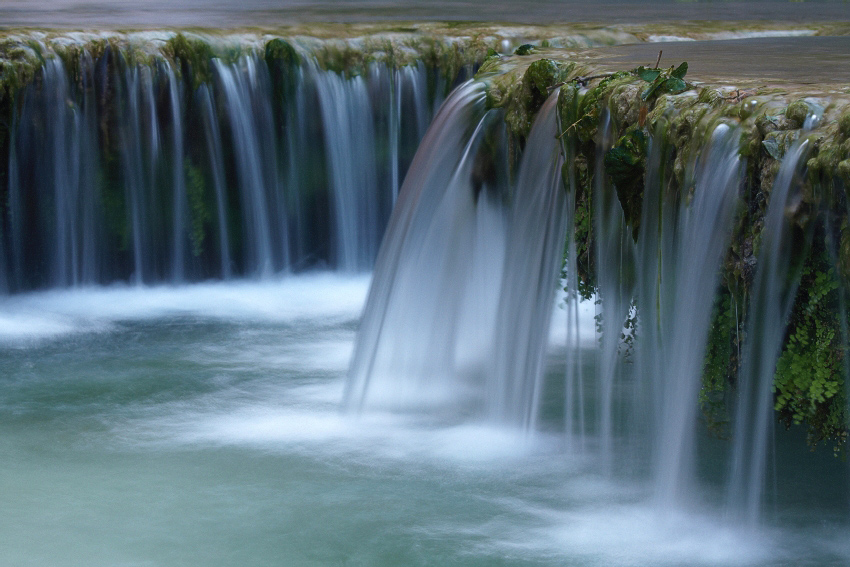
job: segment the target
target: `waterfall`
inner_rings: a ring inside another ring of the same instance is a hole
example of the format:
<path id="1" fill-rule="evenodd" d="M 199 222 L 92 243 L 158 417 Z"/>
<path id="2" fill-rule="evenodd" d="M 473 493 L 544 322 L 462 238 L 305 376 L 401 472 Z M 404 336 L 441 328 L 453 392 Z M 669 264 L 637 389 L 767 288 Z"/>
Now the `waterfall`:
<path id="1" fill-rule="evenodd" d="M 372 283 L 357 337 L 345 394 L 346 406 L 361 410 L 366 404 L 395 407 L 457 399 L 461 385 L 455 360 L 455 335 L 458 331 L 459 310 L 466 295 L 472 252 L 476 208 L 471 179 L 472 163 L 486 117 L 483 113 L 484 92 L 482 83 L 469 82 L 456 90 L 440 109 L 421 144 L 402 187 L 375 265 Z"/>
<path id="2" fill-rule="evenodd" d="M 598 285 L 597 318 L 601 318 L 602 339 L 597 380 L 598 420 L 597 427 L 600 449 L 605 468 L 609 473 L 613 464 L 615 449 L 615 422 L 619 409 L 615 404 L 615 386 L 622 374 L 620 353 L 623 327 L 631 312 L 634 281 L 634 245 L 620 203 L 611 187 L 606 181 L 603 164 L 604 153 L 612 146 L 610 117 L 606 112 L 599 130 L 600 136 L 595 167 L 593 201 L 595 216 L 596 257 Z"/>
<path id="3" fill-rule="evenodd" d="M 121 149 L 124 166 L 124 178 L 126 197 L 132 242 L 132 252 L 133 266 L 132 279 L 137 283 L 144 282 L 153 275 L 153 267 L 147 261 L 146 255 L 152 248 L 152 236 L 148 232 L 145 220 L 149 217 L 146 212 L 154 203 L 157 164 L 159 160 L 160 136 L 153 91 L 154 83 L 151 68 L 133 69 L 125 75 L 125 86 L 128 120 L 121 129 Z M 145 137 L 145 123 L 149 127 Z M 145 160 L 145 148 L 149 154 Z"/>
<path id="4" fill-rule="evenodd" d="M 183 159 L 184 155 L 184 135 L 183 120 L 181 112 L 183 106 L 181 102 L 182 94 L 175 75 L 174 69 L 169 66 L 167 72 L 173 143 L 171 155 L 173 176 L 173 246 L 171 275 L 172 281 L 179 283 L 185 279 L 186 233 L 187 199 Z"/>
<path id="5" fill-rule="evenodd" d="M 344 387 L 343 405 L 351 415 L 383 410 L 482 422 L 532 438 L 544 429 L 605 482 L 642 481 L 657 511 L 667 514 L 692 507 L 700 496 L 699 451 L 707 445 L 700 432 L 701 394 L 720 304 L 734 302 L 735 343 L 745 336 L 743 350 L 724 360 L 724 384 L 736 399 L 726 478 L 718 481 L 729 521 L 752 526 L 761 520 L 771 447 L 773 391 L 777 368 L 814 230 L 788 220 L 799 203 L 804 173 L 822 140 L 802 136 L 778 157 L 779 140 L 758 130 L 788 125 L 794 112 L 769 117 L 768 125 L 714 108 L 698 94 L 687 95 L 704 107 L 678 125 L 675 104 L 644 122 L 626 125 L 621 110 L 586 95 L 585 87 L 548 94 L 544 87 L 514 115 L 486 77 L 463 82 L 425 64 L 426 57 L 400 66 L 377 59 L 342 70 L 306 50 L 284 64 L 252 45 L 204 50 L 196 59 L 164 49 L 143 54 L 126 47 L 80 47 L 72 56 L 41 43 L 35 78 L 17 91 L 8 128 L 8 161 L 0 213 L 0 292 L 3 296 L 33 290 L 114 283 L 183 285 L 209 279 L 266 278 L 314 269 L 373 274 Z M 633 183 L 641 210 L 631 208 L 624 183 L 606 161 L 634 135 L 647 144 L 635 156 Z M 548 353 L 550 324 L 560 276 L 566 295 L 566 343 Z M 846 216 L 825 228 L 832 267 L 842 268 Z M 595 303 L 597 336 L 580 335 L 581 294 Z M 779 170 L 758 170 L 758 184 L 776 174 L 771 187 L 750 187 L 753 151 Z M 846 291 L 841 289 L 838 328 L 847 344 Z M 746 214 L 750 250 L 741 257 L 735 247 Z M 687 151 L 673 142 L 677 127 L 693 138 Z M 560 123 L 567 93 L 572 96 L 572 125 Z M 581 140 L 575 127 L 588 116 L 597 125 Z M 727 265 L 735 261 L 756 270 L 730 275 Z M 640 77 L 623 73 L 601 79 L 626 82 Z M 835 154 L 846 161 L 846 132 Z M 563 372 L 549 372 L 565 352 Z M 834 201 L 846 207 L 846 194 L 837 191 Z M 757 150 L 741 147 L 749 134 Z M 838 362 L 850 373 L 848 357 Z"/>
<path id="6" fill-rule="evenodd" d="M 371 266 L 377 251 L 381 226 L 379 204 L 387 198 L 378 193 L 375 151 L 374 121 L 366 83 L 362 77 L 345 78 L 335 73 L 317 73 L 315 77 L 324 126 L 326 151 L 328 156 L 334 214 L 336 219 L 335 252 L 337 266 L 346 271 L 364 270 Z"/>
<path id="7" fill-rule="evenodd" d="M 561 183 L 561 167 L 563 162 L 556 139 L 558 134 L 556 114 L 557 92 L 551 96 L 539 112 L 523 153 L 510 208 L 508 230 L 506 235 L 507 247 L 495 326 L 494 364 L 488 373 L 489 414 L 501 422 L 515 423 L 525 429 L 531 429 L 537 422 L 542 384 L 544 357 L 559 268 L 562 260 L 566 220 L 565 196 Z"/>
<path id="8" fill-rule="evenodd" d="M 786 155 L 772 188 L 768 210 L 765 219 L 765 234 L 758 257 L 757 272 L 753 288 L 739 389 L 739 397 L 735 414 L 735 428 L 727 498 L 730 514 L 750 524 L 755 524 L 760 517 L 767 470 L 768 442 L 772 428 L 770 419 L 773 380 L 785 333 L 787 319 L 791 310 L 799 281 L 801 266 L 789 261 L 795 247 L 809 245 L 807 236 L 801 242 L 786 218 L 786 210 L 794 198 L 794 186 L 799 183 L 798 172 L 810 149 L 810 141 L 804 136 L 792 146 Z M 818 116 L 812 115 L 807 121 L 817 120 Z"/>
<path id="9" fill-rule="evenodd" d="M 741 166 L 738 154 L 738 132 L 725 124 L 716 127 L 696 169 L 693 196 L 689 203 L 680 203 L 674 230 L 664 230 L 660 249 L 663 261 L 671 264 L 661 272 L 661 278 L 672 278 L 663 286 L 674 290 L 670 300 L 639 305 L 648 327 L 657 324 L 661 331 L 659 344 L 648 343 L 652 351 L 642 353 L 642 361 L 656 355 L 660 363 L 656 366 L 639 366 L 640 380 L 645 383 L 660 382 L 651 389 L 659 394 L 657 410 L 659 421 L 655 424 L 656 462 L 655 480 L 657 497 L 662 508 L 668 508 L 691 497 L 694 477 L 693 451 L 696 445 L 697 417 L 697 396 L 700 386 L 711 314 L 723 256 L 728 246 L 738 190 L 741 184 Z M 672 253 L 667 260 L 662 256 L 665 252 Z M 661 291 L 644 295 L 660 295 Z"/>
<path id="10" fill-rule="evenodd" d="M 493 113 L 481 115 L 481 84 L 469 83 L 449 97 L 422 143 L 400 193 L 378 261 L 351 364 L 345 399 L 350 408 L 435 406 L 468 402 L 481 405 L 480 414 L 488 419 L 529 429 L 536 423 L 548 326 L 562 254 L 566 218 L 564 194 L 560 182 L 560 149 L 556 139 L 556 95 L 552 96 L 537 116 L 514 182 L 491 161 L 499 158 L 498 132 L 501 126 Z"/>
<path id="11" fill-rule="evenodd" d="M 269 194 L 277 188 L 277 175 L 273 168 L 275 163 L 270 150 L 272 136 L 269 130 L 269 118 L 265 106 L 270 88 L 267 77 L 258 75 L 257 62 L 254 58 L 244 57 L 235 65 L 228 65 L 217 59 L 214 63 L 225 97 L 226 107 L 230 125 L 244 218 L 246 272 L 261 275 L 271 274 L 275 267 L 273 261 Z"/>
<path id="12" fill-rule="evenodd" d="M 215 114 L 212 97 L 208 86 L 204 85 L 199 88 L 199 94 L 204 110 L 204 122 L 207 145 L 213 178 L 218 225 L 221 273 L 224 279 L 230 279 L 232 275 L 232 261 L 230 251 L 230 241 L 228 229 L 225 177 L 221 136 Z"/>
<path id="13" fill-rule="evenodd" d="M 395 187 L 410 163 L 439 92 L 429 91 L 426 68 L 422 63 L 396 69 L 375 63 L 366 74 L 350 77 L 322 70 L 310 59 L 286 69 L 287 89 L 274 86 L 267 61 L 249 49 L 234 58 L 212 55 L 204 62 L 210 70 L 200 82 L 190 69 L 158 52 L 142 59 L 129 49 L 109 48 L 96 56 L 82 47 L 71 68 L 47 45 L 40 45 L 45 57 L 37 79 L 22 89 L 9 134 L 6 214 L 3 219 L 0 281 L 8 292 L 120 281 L 142 284 L 195 281 L 208 278 L 265 277 L 277 273 L 323 266 L 347 272 L 371 269 L 392 206 Z"/>

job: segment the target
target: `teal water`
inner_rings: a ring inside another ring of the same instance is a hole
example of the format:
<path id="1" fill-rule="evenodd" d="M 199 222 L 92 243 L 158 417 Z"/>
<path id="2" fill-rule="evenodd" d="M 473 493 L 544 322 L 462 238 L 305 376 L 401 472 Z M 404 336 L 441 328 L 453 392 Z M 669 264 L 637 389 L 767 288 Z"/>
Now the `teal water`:
<path id="1" fill-rule="evenodd" d="M 726 523 L 714 500 L 724 442 L 704 443 L 705 490 L 692 510 L 657 510 L 637 474 L 606 478 L 594 473 L 592 445 L 582 452 L 566 451 L 556 403 L 543 410 L 542 431 L 531 436 L 486 424 L 463 413 L 370 413 L 355 417 L 339 411 L 345 374 L 368 278 L 315 274 L 270 281 L 145 288 L 114 287 L 35 293 L 5 297 L 0 304 L 0 501 L 0 565 L 70 566 L 553 565 L 848 565 L 846 468 L 824 451 L 810 456 L 800 440 L 780 436 L 773 518 L 763 530 L 744 532 Z M 548 372 L 554 384 L 563 372 L 563 320 L 555 320 Z M 593 360 L 592 311 L 584 311 L 588 365 Z"/>

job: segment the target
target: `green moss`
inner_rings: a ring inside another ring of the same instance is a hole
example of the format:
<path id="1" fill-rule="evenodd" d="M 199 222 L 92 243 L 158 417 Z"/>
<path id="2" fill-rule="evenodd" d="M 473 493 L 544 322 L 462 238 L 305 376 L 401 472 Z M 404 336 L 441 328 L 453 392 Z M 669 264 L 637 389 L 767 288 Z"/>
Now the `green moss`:
<path id="1" fill-rule="evenodd" d="M 850 159 L 845 159 L 838 163 L 837 168 L 837 173 L 844 183 L 850 186 Z"/>
<path id="2" fill-rule="evenodd" d="M 264 57 L 266 62 L 269 66 L 280 63 L 286 67 L 291 67 L 300 65 L 301 59 L 297 52 L 291 44 L 279 38 L 274 38 L 266 43 L 264 51 Z"/>
<path id="3" fill-rule="evenodd" d="M 645 166 L 648 140 L 642 129 L 637 124 L 630 128 L 604 156 L 604 167 L 615 188 L 623 210 L 627 224 L 632 227 L 633 235 L 636 241 L 639 230 L 642 205 Z"/>
<path id="4" fill-rule="evenodd" d="M 191 227 L 190 238 L 192 245 L 192 252 L 195 257 L 200 257 L 204 249 L 204 241 L 206 237 L 206 226 L 212 219 L 212 214 L 208 204 L 207 184 L 202 171 L 187 158 L 184 163 L 184 169 L 187 181 L 186 186 L 190 209 Z"/>
<path id="5" fill-rule="evenodd" d="M 724 289 L 717 300 L 713 309 L 711 327 L 709 333 L 699 399 L 703 420 L 710 432 L 717 437 L 725 439 L 730 437 L 730 418 L 726 401 L 729 384 L 736 374 L 738 364 L 739 340 L 735 304 L 731 294 Z"/>
<path id="6" fill-rule="evenodd" d="M 810 112 L 809 104 L 802 100 L 798 100 L 788 105 L 785 111 L 785 117 L 788 121 L 792 129 L 793 128 L 802 128 L 806 118 Z"/>
<path id="7" fill-rule="evenodd" d="M 336 44 L 330 44 L 322 47 L 316 54 L 317 61 L 322 69 L 328 71 L 332 71 L 349 77 L 361 75 L 368 69 L 369 64 L 376 60 L 372 53 L 347 44 L 340 45 Z"/>
<path id="8" fill-rule="evenodd" d="M 842 137 L 846 139 L 850 137 L 850 110 L 841 115 L 838 121 L 838 126 Z"/>
<path id="9" fill-rule="evenodd" d="M 629 82 L 633 80 L 629 72 L 619 72 L 602 79 L 597 86 L 591 88 L 582 96 L 579 104 L 575 126 L 576 133 L 582 142 L 588 142 L 594 139 L 599 125 L 603 109 L 607 108 L 609 96 L 616 86 L 625 82 Z"/>
<path id="10" fill-rule="evenodd" d="M 559 62 L 552 59 L 544 58 L 533 61 L 527 65 L 508 66 L 507 71 L 502 74 L 491 77 L 489 75 L 497 72 L 502 62 L 495 62 L 476 76 L 489 81 L 487 92 L 487 103 L 490 108 L 502 108 L 505 113 L 505 121 L 512 136 L 522 144 L 529 133 L 535 116 L 555 87 L 565 82 L 575 71 L 577 65 L 567 62 Z"/>
<path id="11" fill-rule="evenodd" d="M 178 34 L 167 41 L 162 49 L 162 53 L 172 61 L 177 69 L 185 79 L 190 80 L 194 89 L 205 83 L 210 83 L 213 77 L 211 61 L 214 55 L 212 47 L 206 42 L 198 38 L 188 37 L 182 33 Z"/>
<path id="12" fill-rule="evenodd" d="M 273 92 L 276 101 L 280 104 L 293 96 L 296 88 L 296 81 L 295 70 L 301 63 L 300 57 L 290 43 L 276 37 L 265 44 L 264 59 L 269 69 Z"/>
<path id="13" fill-rule="evenodd" d="M 769 156 L 775 160 L 781 161 L 787 151 L 799 136 L 799 130 L 779 130 L 768 133 L 764 138 L 762 145 Z"/>

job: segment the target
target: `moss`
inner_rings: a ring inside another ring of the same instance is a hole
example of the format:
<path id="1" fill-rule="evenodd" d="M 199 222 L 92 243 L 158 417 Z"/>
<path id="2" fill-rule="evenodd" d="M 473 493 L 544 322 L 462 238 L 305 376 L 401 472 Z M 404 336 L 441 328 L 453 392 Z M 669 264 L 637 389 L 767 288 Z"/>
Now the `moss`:
<path id="1" fill-rule="evenodd" d="M 837 164 L 837 174 L 840 179 L 848 186 L 850 186 L 850 159 L 845 159 Z"/>
<path id="2" fill-rule="evenodd" d="M 850 220 L 845 219 L 841 227 L 841 233 L 839 241 L 838 260 L 838 268 L 839 274 L 845 284 L 845 288 L 850 289 Z"/>
<path id="3" fill-rule="evenodd" d="M 301 64 L 301 58 L 290 43 L 276 37 L 265 44 L 264 59 L 269 70 L 274 97 L 279 104 L 292 97 L 296 88 L 295 73 L 296 68 Z"/>
<path id="4" fill-rule="evenodd" d="M 540 108 L 556 86 L 562 83 L 572 76 L 576 68 L 575 64 L 556 61 L 552 59 L 542 58 L 513 67 L 508 67 L 504 73 L 491 78 L 488 74 L 495 73 L 500 69 L 495 63 L 476 76 L 489 81 L 487 92 L 487 103 L 490 108 L 502 108 L 505 113 L 505 121 L 512 136 L 522 144 L 530 131 L 533 120 Z"/>
<path id="5" fill-rule="evenodd" d="M 802 100 L 798 100 L 788 105 L 785 111 L 785 117 L 791 125 L 791 128 L 801 128 L 810 112 L 809 104 Z"/>
<path id="6" fill-rule="evenodd" d="M 214 56 L 213 48 L 206 42 L 198 38 L 188 37 L 182 33 L 178 34 L 167 41 L 162 49 L 162 53 L 172 61 L 185 80 L 189 80 L 194 89 L 205 83 L 211 83 L 213 78 L 211 61 Z"/>
<path id="7" fill-rule="evenodd" d="M 618 72 L 605 77 L 595 86 L 588 89 L 582 94 L 576 93 L 578 104 L 569 118 L 565 116 L 563 110 L 563 104 L 559 109 L 562 118 L 561 122 L 564 130 L 577 136 L 579 143 L 584 144 L 591 142 L 595 137 L 603 111 L 609 108 L 610 96 L 619 86 L 625 85 L 633 80 L 629 72 Z M 622 124 L 620 130 L 628 125 Z"/>
<path id="8" fill-rule="evenodd" d="M 264 51 L 264 57 L 266 62 L 269 66 L 279 63 L 287 67 L 298 66 L 301 62 L 301 58 L 291 44 L 279 38 L 274 38 L 266 43 Z"/>
<path id="9" fill-rule="evenodd" d="M 791 146 L 799 137 L 799 131 L 795 130 L 779 130 L 768 133 L 764 138 L 762 145 L 769 156 L 775 160 L 781 161 L 787 151 Z"/>
<path id="10" fill-rule="evenodd" d="M 331 44 L 322 47 L 316 54 L 316 58 L 321 68 L 327 71 L 331 71 L 348 76 L 348 77 L 362 75 L 368 68 L 369 64 L 375 61 L 375 56 L 371 53 L 347 44 L 341 45 Z"/>
<path id="11" fill-rule="evenodd" d="M 206 235 L 206 227 L 212 219 L 212 215 L 209 205 L 209 198 L 207 194 L 207 184 L 202 171 L 187 158 L 184 163 L 184 169 L 187 181 L 186 186 L 190 210 L 191 227 L 190 236 L 192 247 L 192 252 L 195 257 L 200 257 L 203 252 Z"/>
<path id="12" fill-rule="evenodd" d="M 726 401 L 729 383 L 734 379 L 739 362 L 737 355 L 740 347 L 735 305 L 732 295 L 724 289 L 720 294 L 713 309 L 711 326 L 709 333 L 699 398 L 699 402 L 704 422 L 710 433 L 719 438 L 727 440 L 730 436 L 730 418 Z"/>
<path id="13" fill-rule="evenodd" d="M 837 122 L 842 137 L 846 139 L 850 137 L 850 110 L 841 115 Z"/>
<path id="14" fill-rule="evenodd" d="M 604 165 L 605 171 L 613 183 L 623 210 L 627 225 L 632 227 L 633 237 L 637 240 L 640 224 L 644 182 L 644 174 L 648 140 L 642 129 L 637 125 L 633 125 L 604 156 Z"/>

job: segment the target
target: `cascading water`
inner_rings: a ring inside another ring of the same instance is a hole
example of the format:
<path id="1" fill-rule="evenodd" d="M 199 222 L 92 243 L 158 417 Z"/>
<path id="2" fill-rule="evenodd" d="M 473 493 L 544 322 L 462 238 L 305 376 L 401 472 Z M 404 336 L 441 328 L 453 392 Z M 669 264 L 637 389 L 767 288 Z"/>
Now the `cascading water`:
<path id="1" fill-rule="evenodd" d="M 388 226 L 386 237 L 378 257 L 351 364 L 345 396 L 346 405 L 358 410 L 368 403 L 394 406 L 457 399 L 460 379 L 455 359 L 460 310 L 468 288 L 468 270 L 475 265 L 472 261 L 476 209 L 471 174 L 483 120 L 483 85 L 471 82 L 457 89 L 442 107 L 425 137 L 410 168 Z M 495 250 L 496 263 L 501 252 Z"/>
<path id="2" fill-rule="evenodd" d="M 808 245 L 808 237 L 795 234 L 793 226 L 785 219 L 786 210 L 794 199 L 794 186 L 799 183 L 799 166 L 808 154 L 810 142 L 804 137 L 790 148 L 774 183 L 769 207 L 765 219 L 765 236 L 758 259 L 758 268 L 753 289 L 748 326 L 749 333 L 745 344 L 738 403 L 735 415 L 735 430 L 729 479 L 728 506 L 731 514 L 752 525 L 757 523 L 761 516 L 761 509 L 766 480 L 769 436 L 773 380 L 785 333 L 787 319 L 791 310 L 799 281 L 801 266 L 791 262 L 793 249 Z M 806 130 L 820 117 L 813 114 L 808 117 Z"/>
<path id="3" fill-rule="evenodd" d="M 378 262 L 352 361 L 346 396 L 348 406 L 357 409 L 370 405 L 409 406 L 424 402 L 459 402 L 468 397 L 483 398 L 483 414 L 500 423 L 509 423 L 530 429 L 536 421 L 549 319 L 564 236 L 564 197 L 560 187 L 560 165 L 556 135 L 556 95 L 543 107 L 531 133 L 515 182 L 511 186 L 497 167 L 484 139 L 498 148 L 498 126 L 492 113 L 480 118 L 482 84 L 469 83 L 449 98 L 424 139 L 403 187 Z M 480 393 L 482 373 L 485 379 L 484 394 Z M 471 135 L 466 130 L 477 121 Z"/>
<path id="4" fill-rule="evenodd" d="M 145 64 L 117 49 L 95 57 L 83 48 L 72 69 L 43 45 L 46 56 L 37 81 L 26 88 L 10 138 L 8 177 L 9 211 L 3 239 L 3 285 L 14 291 L 43 287 L 61 287 L 124 280 L 136 283 L 175 282 L 242 275 L 264 276 L 283 271 L 324 265 L 345 271 L 362 271 L 371 268 L 393 199 L 393 182 L 406 168 L 431 112 L 431 96 L 423 65 L 392 71 L 376 63 L 362 76 L 346 77 L 305 62 L 308 72 L 294 64 L 286 70 L 287 90 L 273 85 L 266 61 L 250 50 L 234 59 L 210 58 L 208 80 L 198 83 L 162 55 Z M 320 114 L 305 111 L 314 101 L 324 111 Z M 384 127 L 388 116 L 395 116 L 392 128 Z M 375 153 L 378 146 L 389 148 L 382 156 Z M 389 89 L 400 91 L 387 103 Z M 38 152 L 38 165 L 28 157 Z M 395 75 L 392 88 L 385 77 Z"/>
<path id="5" fill-rule="evenodd" d="M 747 159 L 767 145 L 742 149 L 742 138 L 791 119 L 785 116 L 754 125 L 741 112 L 713 111 L 704 95 L 686 94 L 704 107 L 677 123 L 675 105 L 625 129 L 620 99 L 588 112 L 585 87 L 559 76 L 544 87 L 522 79 L 523 113 L 513 115 L 487 72 L 453 90 L 428 124 L 446 79 L 420 61 L 401 67 L 372 62 L 353 72 L 323 69 L 319 59 L 283 64 L 249 46 L 191 61 L 155 50 L 144 57 L 112 47 L 97 55 L 83 48 L 73 60 L 41 47 L 46 55 L 32 83 L 21 90 L 9 132 L 8 193 L 0 213 L 0 341 L 17 341 L 0 360 L 9 373 L 2 424 L 19 426 L 42 399 L 96 399 L 75 423 L 85 435 L 139 443 L 165 461 L 159 443 L 198 447 L 203 460 L 220 458 L 231 445 L 260 447 L 265 458 L 283 460 L 268 468 L 276 486 L 282 473 L 304 490 L 289 490 L 272 515 L 313 491 L 329 495 L 329 516 L 312 518 L 312 529 L 347 505 L 361 542 L 363 489 L 393 496 L 393 505 L 451 494 L 435 511 L 434 533 L 482 534 L 524 553 L 544 540 L 543 553 L 516 562 L 563 562 L 548 546 L 567 544 L 574 556 L 616 564 L 636 546 L 652 547 L 644 564 L 686 565 L 703 551 L 669 552 L 703 527 L 725 536 L 705 563 L 768 563 L 724 549 L 732 531 L 761 522 L 771 443 L 772 384 L 802 268 L 785 257 L 803 258 L 812 236 L 795 225 L 803 168 L 814 168 L 812 139 L 790 145 L 769 191 L 767 212 L 746 211 L 764 225 L 752 255 L 735 258 L 736 226 L 749 195 Z M 738 364 L 733 443 L 709 441 L 699 421 L 709 349 L 722 301 L 734 302 L 735 341 L 745 335 L 743 354 L 723 363 Z M 640 209 L 636 215 L 609 162 L 641 130 Z M 81 344 L 108 351 L 117 343 L 139 361 L 158 354 L 139 370 L 120 356 L 95 358 L 64 352 L 65 344 L 28 346 L 29 334 L 81 337 Z M 550 327 L 562 261 L 567 343 L 553 346 Z M 727 264 L 756 265 L 748 297 L 734 297 Z M 447 524 L 459 496 L 475 501 L 474 530 Z M 578 302 L 592 288 L 602 337 L 578 332 L 589 306 Z M 844 227 L 828 226 L 828 262 L 840 268 Z M 374 259 L 374 275 L 343 384 L 344 369 L 366 280 Z M 172 373 L 139 397 L 134 389 L 162 366 Z M 19 313 L 32 313 L 34 322 L 20 336 L 6 339 Z M 627 73 L 609 77 L 624 99 L 637 77 Z M 137 472 L 136 453 L 123 447 L 97 463 L 124 459 Z M 84 391 L 62 382 L 64 367 L 77 365 Z M 846 297 L 841 295 L 837 327 L 847 341 Z M 64 406 L 47 410 L 49 425 L 65 421 Z M 330 462 L 335 470 L 321 489 L 312 484 Z M 256 280 L 186 285 L 188 281 L 247 278 Z M 440 466 L 458 457 L 463 464 L 445 476 Z M 594 134 L 580 140 L 578 132 L 591 116 Z M 254 491 L 257 485 L 239 461 L 234 466 Z M 692 153 L 684 152 L 674 141 L 692 135 Z M 160 490 L 158 468 L 150 467 L 152 494 Z M 312 268 L 330 268 L 340 273 L 292 274 Z M 115 280 L 145 285 L 92 288 Z M 560 104 L 574 95 L 568 122 Z M 35 288 L 87 288 L 20 294 Z M 200 350 L 195 336 L 213 337 Z M 175 344 L 187 352 L 171 359 Z"/>
<path id="6" fill-rule="evenodd" d="M 499 422 L 511 423 L 529 431 L 537 423 L 549 324 L 555 293 L 558 270 L 562 260 L 567 215 L 561 181 L 562 157 L 557 143 L 556 92 L 541 108 L 529 136 L 518 171 L 509 214 L 506 241 L 505 265 L 497 304 L 493 364 L 488 373 L 488 414 Z"/>
<path id="7" fill-rule="evenodd" d="M 314 77 L 317 87 L 325 132 L 326 151 L 330 166 L 330 178 L 332 190 L 332 207 L 336 221 L 335 245 L 337 265 L 345 271 L 358 271 L 368 269 L 374 261 L 383 225 L 379 209 L 381 204 L 393 200 L 391 195 L 381 195 L 378 191 L 375 151 L 374 119 L 365 79 L 361 77 L 345 78 L 335 73 L 316 72 Z"/>
<path id="8" fill-rule="evenodd" d="M 272 205 L 279 186 L 272 146 L 268 141 L 273 139 L 269 103 L 270 87 L 268 77 L 264 74 L 260 75 L 256 59 L 245 57 L 232 66 L 215 59 L 214 64 L 226 98 L 226 107 L 233 140 L 233 145 L 242 201 L 243 225 L 247 233 L 245 259 L 248 272 L 264 276 L 283 266 L 273 260 L 272 217 L 285 223 L 286 211 L 275 210 Z M 274 247 L 280 252 L 284 252 L 284 247 Z M 269 211 L 276 213 L 271 217 Z"/>
<path id="9" fill-rule="evenodd" d="M 665 218 L 664 222 L 673 226 L 660 231 L 664 240 L 656 250 L 646 250 L 648 254 L 661 256 L 664 265 L 659 278 L 643 277 L 643 282 L 673 279 L 656 285 L 673 290 L 673 294 L 659 301 L 651 301 L 664 295 L 657 287 L 641 295 L 651 298 L 648 304 L 640 304 L 641 318 L 647 326 L 657 326 L 660 331 L 659 344 L 650 343 L 652 351 L 642 353 L 641 360 L 657 357 L 658 366 L 638 366 L 639 380 L 660 395 L 654 400 L 659 417 L 654 425 L 656 493 L 661 507 L 668 508 L 687 501 L 692 494 L 697 426 L 697 398 L 703 369 L 707 339 L 721 261 L 728 244 L 738 190 L 742 182 L 736 131 L 725 124 L 716 127 L 696 169 L 693 195 L 688 203 L 680 203 L 677 218 Z M 651 231 L 659 228 L 650 224 L 646 228 Z"/>
<path id="10" fill-rule="evenodd" d="M 349 409 L 460 405 L 495 422 L 533 432 L 539 421 L 539 403 L 544 384 L 541 364 L 565 227 L 575 227 L 571 213 L 575 208 L 576 175 L 571 158 L 567 171 L 568 200 L 560 189 L 561 151 L 572 152 L 570 142 L 558 142 L 554 97 L 539 112 L 514 180 L 502 180 L 499 192 L 475 187 L 484 154 L 495 151 L 481 142 L 492 128 L 488 114 L 482 119 L 474 84 L 469 84 L 447 101 L 421 146 L 404 185 L 379 258 L 351 364 L 345 397 Z M 583 345 L 578 334 L 575 241 L 567 238 L 568 357 L 564 388 L 565 437 L 571 450 L 595 455 L 605 475 L 650 478 L 656 510 L 675 511 L 696 506 L 699 395 L 720 275 L 742 189 L 744 164 L 740 157 L 740 132 L 731 121 L 708 124 L 709 135 L 681 178 L 688 191 L 681 195 L 667 189 L 674 174 L 666 165 L 668 149 L 662 125 L 649 143 L 640 231 L 630 226 L 606 172 L 605 156 L 613 144 L 605 119 L 597 147 L 593 196 L 595 253 L 602 334 L 596 376 L 595 409 L 586 412 L 585 381 L 581 365 Z M 754 445 L 736 441 L 731 460 L 735 471 L 729 484 L 731 510 L 744 503 L 751 521 L 757 519 L 766 450 L 761 426 L 749 425 L 749 407 L 760 400 L 754 423 L 766 423 L 773 372 L 771 365 L 760 380 L 761 390 L 751 401 L 745 392 L 739 404 L 740 435 L 763 439 Z M 766 304 L 749 315 L 771 323 L 773 361 L 784 331 L 782 310 Z M 786 159 L 772 192 L 781 207 L 801 150 L 793 150 Z M 505 207 L 501 222 L 487 222 L 493 204 L 481 207 L 485 195 L 502 195 L 495 208 Z M 766 281 L 785 280 L 758 261 Z M 492 267 L 488 281 L 478 259 L 487 257 Z M 785 310 L 795 290 L 785 290 Z M 492 265 L 498 265 L 502 276 L 493 278 Z"/>

